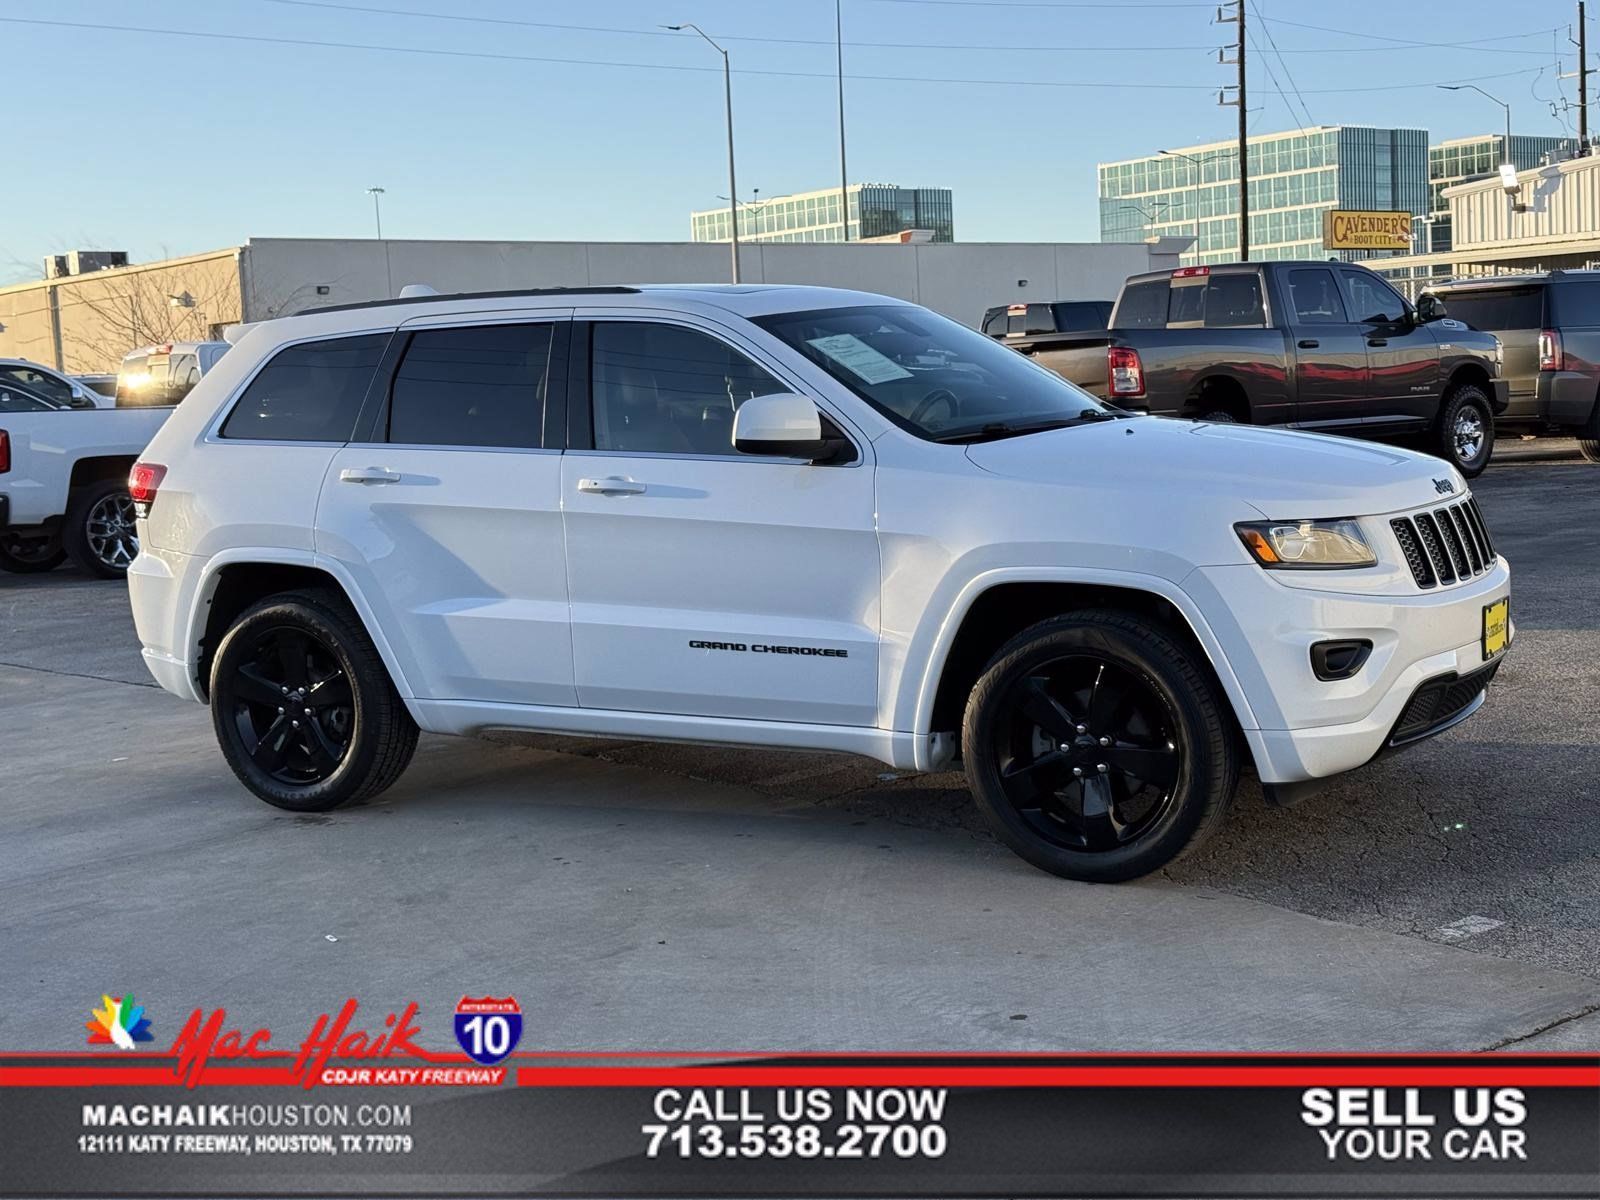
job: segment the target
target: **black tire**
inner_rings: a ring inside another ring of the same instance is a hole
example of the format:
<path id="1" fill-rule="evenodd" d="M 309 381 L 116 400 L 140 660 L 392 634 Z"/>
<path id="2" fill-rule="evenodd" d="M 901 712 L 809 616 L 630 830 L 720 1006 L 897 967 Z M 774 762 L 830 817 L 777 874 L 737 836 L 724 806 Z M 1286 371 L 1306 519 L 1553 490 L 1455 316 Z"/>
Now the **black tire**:
<path id="1" fill-rule="evenodd" d="M 0 532 L 0 571 L 21 574 L 43 573 L 53 570 L 66 559 L 66 555 L 57 536 L 39 537 L 26 537 Z"/>
<path id="2" fill-rule="evenodd" d="M 72 494 L 62 531 L 62 541 L 67 554 L 78 567 L 101 578 L 123 579 L 138 548 L 132 501 L 124 481 L 109 478 L 86 486 Z"/>
<path id="3" fill-rule="evenodd" d="M 1492 455 L 1495 441 L 1495 427 L 1489 397 L 1482 387 L 1471 382 L 1458 385 L 1444 398 L 1434 432 L 1435 454 L 1453 465 L 1465 478 L 1475 478 L 1486 468 Z"/>
<path id="4" fill-rule="evenodd" d="M 1214 410 L 1203 414 L 1195 419 L 1202 422 L 1222 424 L 1233 424 L 1238 423 L 1237 418 L 1230 412 L 1223 410 Z"/>
<path id="5" fill-rule="evenodd" d="M 1209 668 L 1158 624 L 1126 612 L 1090 610 L 1048 620 L 1021 632 L 996 653 L 969 697 L 963 725 L 963 753 L 968 781 L 978 805 L 998 837 L 1026 861 L 1052 874 L 1083 881 L 1118 882 L 1159 870 L 1202 842 L 1221 821 L 1238 783 L 1239 761 L 1233 730 Z"/>
<path id="6" fill-rule="evenodd" d="M 419 733 L 372 642 L 343 595 L 333 590 L 314 589 L 271 596 L 241 613 L 223 638 L 211 665 L 209 694 L 214 727 L 223 755 L 238 778 L 251 792 L 274 806 L 296 812 L 320 812 L 379 794 L 398 779 L 414 754 Z"/>
<path id="7" fill-rule="evenodd" d="M 1579 451 L 1586 461 L 1593 463 L 1600 463 L 1600 438 L 1579 438 L 1578 443 Z"/>

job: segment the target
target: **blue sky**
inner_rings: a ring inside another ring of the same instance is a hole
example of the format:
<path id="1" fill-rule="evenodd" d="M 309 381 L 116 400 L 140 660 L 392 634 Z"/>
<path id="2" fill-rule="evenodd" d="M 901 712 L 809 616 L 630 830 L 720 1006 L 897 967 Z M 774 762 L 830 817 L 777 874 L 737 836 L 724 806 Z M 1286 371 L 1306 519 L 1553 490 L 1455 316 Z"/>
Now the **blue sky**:
<path id="1" fill-rule="evenodd" d="M 0 0 L 0 41 L 6 48 L 4 140 L 10 161 L 29 164 L 0 194 L 0 282 L 37 277 L 39 256 L 76 247 L 125 248 L 139 261 L 235 244 L 250 236 L 371 236 L 370 184 L 384 186 L 384 230 L 389 237 L 606 240 L 687 238 L 690 209 L 713 206 L 727 190 L 720 58 L 690 33 L 661 36 L 660 24 L 696 21 L 732 52 L 740 193 L 772 195 L 836 183 L 838 175 L 832 0 Z M 843 0 L 851 180 L 952 187 L 960 240 L 1097 240 L 1094 163 L 1232 135 L 1236 112 L 1216 105 L 1215 90 L 1232 76 L 1215 58 L 1234 27 L 1213 25 L 1214 3 L 1070 4 L 1054 0 Z M 1553 0 L 1454 0 L 1449 4 L 1252 0 L 1251 126 L 1269 132 L 1312 122 L 1415 126 L 1441 139 L 1502 128 L 1503 110 L 1474 93 L 1360 88 L 1473 80 L 1512 105 L 1517 132 L 1563 134 L 1577 118 L 1551 116 L 1551 100 L 1575 98 L 1574 80 L 1555 80 L 1555 54 L 1572 71 L 1574 5 Z M 654 64 L 662 70 L 537 60 Z M 1502 38 L 1470 47 L 1405 45 Z M 352 48 L 356 43 L 433 52 L 413 53 Z"/>

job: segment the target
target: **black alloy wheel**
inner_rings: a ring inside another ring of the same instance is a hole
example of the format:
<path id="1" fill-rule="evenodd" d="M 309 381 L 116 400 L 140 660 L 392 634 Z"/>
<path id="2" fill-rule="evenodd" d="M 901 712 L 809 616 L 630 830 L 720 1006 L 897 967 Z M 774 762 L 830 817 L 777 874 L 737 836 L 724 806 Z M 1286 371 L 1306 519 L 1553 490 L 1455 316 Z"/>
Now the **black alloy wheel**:
<path id="1" fill-rule="evenodd" d="M 993 749 L 1007 801 L 1037 835 L 1053 845 L 1077 851 L 1101 852 L 1131 843 L 1160 819 L 1175 799 L 1184 761 L 1176 715 L 1153 683 L 1122 663 L 1100 654 L 1087 652 L 1062 656 L 1014 679 L 1001 700 L 1007 718 L 995 723 Z"/>
<path id="2" fill-rule="evenodd" d="M 382 792 L 400 776 L 415 750 L 418 731 L 369 636 L 342 594 L 333 589 L 314 589 L 271 596 L 241 613 L 223 638 L 211 663 L 209 697 L 218 743 L 233 772 L 256 796 L 278 807 L 301 812 L 323 811 Z"/>
<path id="3" fill-rule="evenodd" d="M 65 560 L 66 555 L 59 538 L 55 535 L 28 537 L 0 531 L 0 571 L 23 574 L 41 573 L 53 570 Z"/>
<path id="4" fill-rule="evenodd" d="M 283 625 L 264 630 L 254 641 L 253 654 L 236 664 L 224 686 L 241 744 L 256 767 L 279 783 L 301 786 L 321 782 L 333 774 L 348 752 L 355 719 L 351 683 L 334 651 L 299 627 Z"/>
<path id="5" fill-rule="evenodd" d="M 963 756 L 972 794 L 998 837 L 1029 863 L 1072 879 L 1111 882 L 1134 878 L 1165 866 L 1202 841 L 1219 823 L 1234 792 L 1239 771 L 1237 734 L 1214 676 L 1198 648 L 1168 626 L 1137 613 L 1088 609 L 1048 620 L 1021 632 L 995 654 L 969 697 L 962 733 Z"/>

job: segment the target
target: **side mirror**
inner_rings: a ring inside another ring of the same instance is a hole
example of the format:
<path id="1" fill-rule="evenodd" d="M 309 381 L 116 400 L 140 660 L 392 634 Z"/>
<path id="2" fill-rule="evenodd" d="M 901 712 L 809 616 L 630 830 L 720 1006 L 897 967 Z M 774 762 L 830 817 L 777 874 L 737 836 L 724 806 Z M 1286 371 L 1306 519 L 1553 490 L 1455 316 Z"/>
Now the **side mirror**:
<path id="1" fill-rule="evenodd" d="M 743 454 L 798 458 L 815 461 L 828 455 L 832 449 L 832 442 L 823 438 L 820 414 L 811 399 L 795 394 L 785 393 L 754 397 L 742 403 L 735 412 L 732 435 L 734 449 Z"/>
<path id="2" fill-rule="evenodd" d="M 1416 308 L 1417 320 L 1421 323 L 1427 323 L 1443 319 L 1447 316 L 1446 308 L 1442 300 L 1432 293 L 1423 293 L 1417 300 Z"/>

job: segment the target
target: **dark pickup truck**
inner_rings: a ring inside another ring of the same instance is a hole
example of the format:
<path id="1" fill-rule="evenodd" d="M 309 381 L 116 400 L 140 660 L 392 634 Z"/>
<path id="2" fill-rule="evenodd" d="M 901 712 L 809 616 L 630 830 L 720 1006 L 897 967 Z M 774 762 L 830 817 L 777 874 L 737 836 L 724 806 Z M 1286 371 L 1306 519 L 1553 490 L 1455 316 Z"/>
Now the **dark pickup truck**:
<path id="1" fill-rule="evenodd" d="M 1504 357 L 1503 374 L 1510 388 L 1510 405 L 1497 419 L 1498 428 L 1515 432 L 1577 437 L 1582 454 L 1591 462 L 1600 463 L 1600 270 L 1556 270 L 1534 274 L 1462 279 L 1429 286 L 1427 292 L 1447 309 L 1449 316 L 1500 338 Z"/>
<path id="2" fill-rule="evenodd" d="M 1191 267 L 1134 276 L 1126 280 L 1105 333 L 1043 335 L 1006 342 L 1088 391 L 1117 405 L 1158 415 L 1292 427 L 1305 430 L 1378 438 L 1426 435 L 1430 448 L 1472 478 L 1488 464 L 1494 444 L 1494 418 L 1509 402 L 1498 339 L 1444 316 L 1442 306 L 1428 298 L 1416 309 L 1376 273 L 1354 264 L 1310 261 L 1272 261 Z"/>

